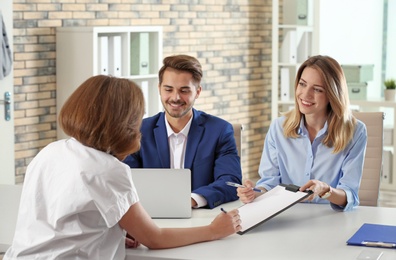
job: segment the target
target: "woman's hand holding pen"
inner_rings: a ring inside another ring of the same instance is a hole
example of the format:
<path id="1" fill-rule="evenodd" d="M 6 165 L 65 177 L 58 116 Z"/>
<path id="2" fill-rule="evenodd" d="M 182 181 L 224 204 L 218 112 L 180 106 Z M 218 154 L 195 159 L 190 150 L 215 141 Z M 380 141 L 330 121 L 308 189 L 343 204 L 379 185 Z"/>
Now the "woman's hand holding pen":
<path id="1" fill-rule="evenodd" d="M 236 209 L 227 212 L 222 209 L 222 212 L 214 219 L 210 225 L 214 234 L 217 236 L 213 239 L 220 239 L 235 233 L 241 230 L 242 229 L 241 224 L 240 216 L 239 215 L 239 211 Z"/>
<path id="2" fill-rule="evenodd" d="M 257 196 L 261 194 L 253 190 L 254 186 L 254 184 L 251 180 L 247 179 L 243 183 L 245 187 L 238 187 L 237 190 L 237 195 L 240 199 L 241 202 L 245 203 L 249 203 L 253 201 Z"/>

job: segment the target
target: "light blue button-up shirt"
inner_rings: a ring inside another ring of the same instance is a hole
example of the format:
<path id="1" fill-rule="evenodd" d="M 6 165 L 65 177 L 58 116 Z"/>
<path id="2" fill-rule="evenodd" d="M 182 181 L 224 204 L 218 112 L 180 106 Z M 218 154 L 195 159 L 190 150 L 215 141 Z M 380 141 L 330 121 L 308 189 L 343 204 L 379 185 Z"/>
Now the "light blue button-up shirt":
<path id="1" fill-rule="evenodd" d="M 342 189 L 346 192 L 347 200 L 347 205 L 343 208 L 335 204 L 331 204 L 332 208 L 336 210 L 346 211 L 351 209 L 359 204 L 358 194 L 362 173 L 367 140 L 367 131 L 364 123 L 358 121 L 352 141 L 348 144 L 344 150 L 336 154 L 332 153 L 333 149 L 323 145 L 322 140 L 326 136 L 328 127 L 327 122 L 319 132 L 314 140 L 311 144 L 307 130 L 304 125 L 304 119 L 301 120 L 299 130 L 300 138 L 285 138 L 283 131 L 283 124 L 286 117 L 281 117 L 274 120 L 271 124 L 265 140 L 263 151 L 259 168 L 259 174 L 261 178 L 256 185 L 269 190 L 281 183 L 302 186 L 312 179 L 316 179 L 326 183 L 335 188 Z M 317 197 L 311 202 L 316 203 L 330 203 L 327 200 Z"/>

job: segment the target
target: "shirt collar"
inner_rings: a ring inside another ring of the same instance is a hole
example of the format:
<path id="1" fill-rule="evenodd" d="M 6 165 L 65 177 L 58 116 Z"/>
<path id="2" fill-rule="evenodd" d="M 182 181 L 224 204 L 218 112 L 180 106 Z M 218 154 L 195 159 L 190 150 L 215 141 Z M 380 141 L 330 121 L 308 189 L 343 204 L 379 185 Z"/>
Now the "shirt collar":
<path id="1" fill-rule="evenodd" d="M 304 122 L 304 117 L 301 117 L 300 124 L 298 131 L 299 136 L 300 135 L 304 135 L 307 136 L 308 134 L 308 132 L 305 126 Z M 317 135 L 318 137 L 323 135 L 327 134 L 328 127 L 328 123 L 326 120 L 325 123 L 323 127 L 318 133 Z"/>
<path id="2" fill-rule="evenodd" d="M 167 136 L 169 137 L 174 134 L 175 135 L 182 134 L 187 137 L 191 126 L 193 115 L 183 129 L 178 133 L 175 133 L 169 124 L 169 123 L 166 118 L 166 116 L 164 116 L 165 123 L 167 131 Z"/>

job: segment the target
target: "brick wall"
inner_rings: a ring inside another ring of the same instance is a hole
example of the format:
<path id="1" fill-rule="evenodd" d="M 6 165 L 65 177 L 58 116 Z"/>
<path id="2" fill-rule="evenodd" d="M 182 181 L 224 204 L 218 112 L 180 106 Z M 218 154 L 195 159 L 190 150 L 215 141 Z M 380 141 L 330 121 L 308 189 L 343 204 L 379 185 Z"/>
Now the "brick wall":
<path id="1" fill-rule="evenodd" d="M 23 182 L 26 167 L 39 150 L 56 139 L 56 41 L 55 37 L 56 27 L 152 25 L 163 26 L 163 56 L 181 53 L 192 55 L 198 58 L 204 67 L 203 92 L 194 107 L 225 119 L 233 123 L 242 123 L 244 126 L 242 148 L 242 165 L 244 177 L 256 178 L 264 139 L 270 122 L 271 72 L 271 0 L 232 0 L 224 1 L 202 0 L 106 0 L 64 0 L 60 1 L 46 0 L 14 0 L 13 8 L 14 12 L 14 70 L 15 162 L 17 183 Z"/>

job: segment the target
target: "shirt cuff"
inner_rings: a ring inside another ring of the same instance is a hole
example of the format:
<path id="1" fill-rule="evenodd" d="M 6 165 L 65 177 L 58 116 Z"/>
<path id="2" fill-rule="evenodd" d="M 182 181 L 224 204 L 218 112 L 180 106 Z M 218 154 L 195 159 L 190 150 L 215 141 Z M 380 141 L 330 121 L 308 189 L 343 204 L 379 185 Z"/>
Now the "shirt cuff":
<path id="1" fill-rule="evenodd" d="M 349 211 L 353 209 L 354 207 L 358 206 L 358 204 L 352 193 L 348 188 L 344 187 L 336 187 L 339 189 L 343 189 L 346 194 L 347 203 L 344 208 L 335 204 L 331 203 L 331 207 L 336 211 Z"/>
<path id="2" fill-rule="evenodd" d="M 207 200 L 201 195 L 195 193 L 191 193 L 191 198 L 195 200 L 197 204 L 197 205 L 192 208 L 198 208 L 203 207 L 207 205 Z"/>

